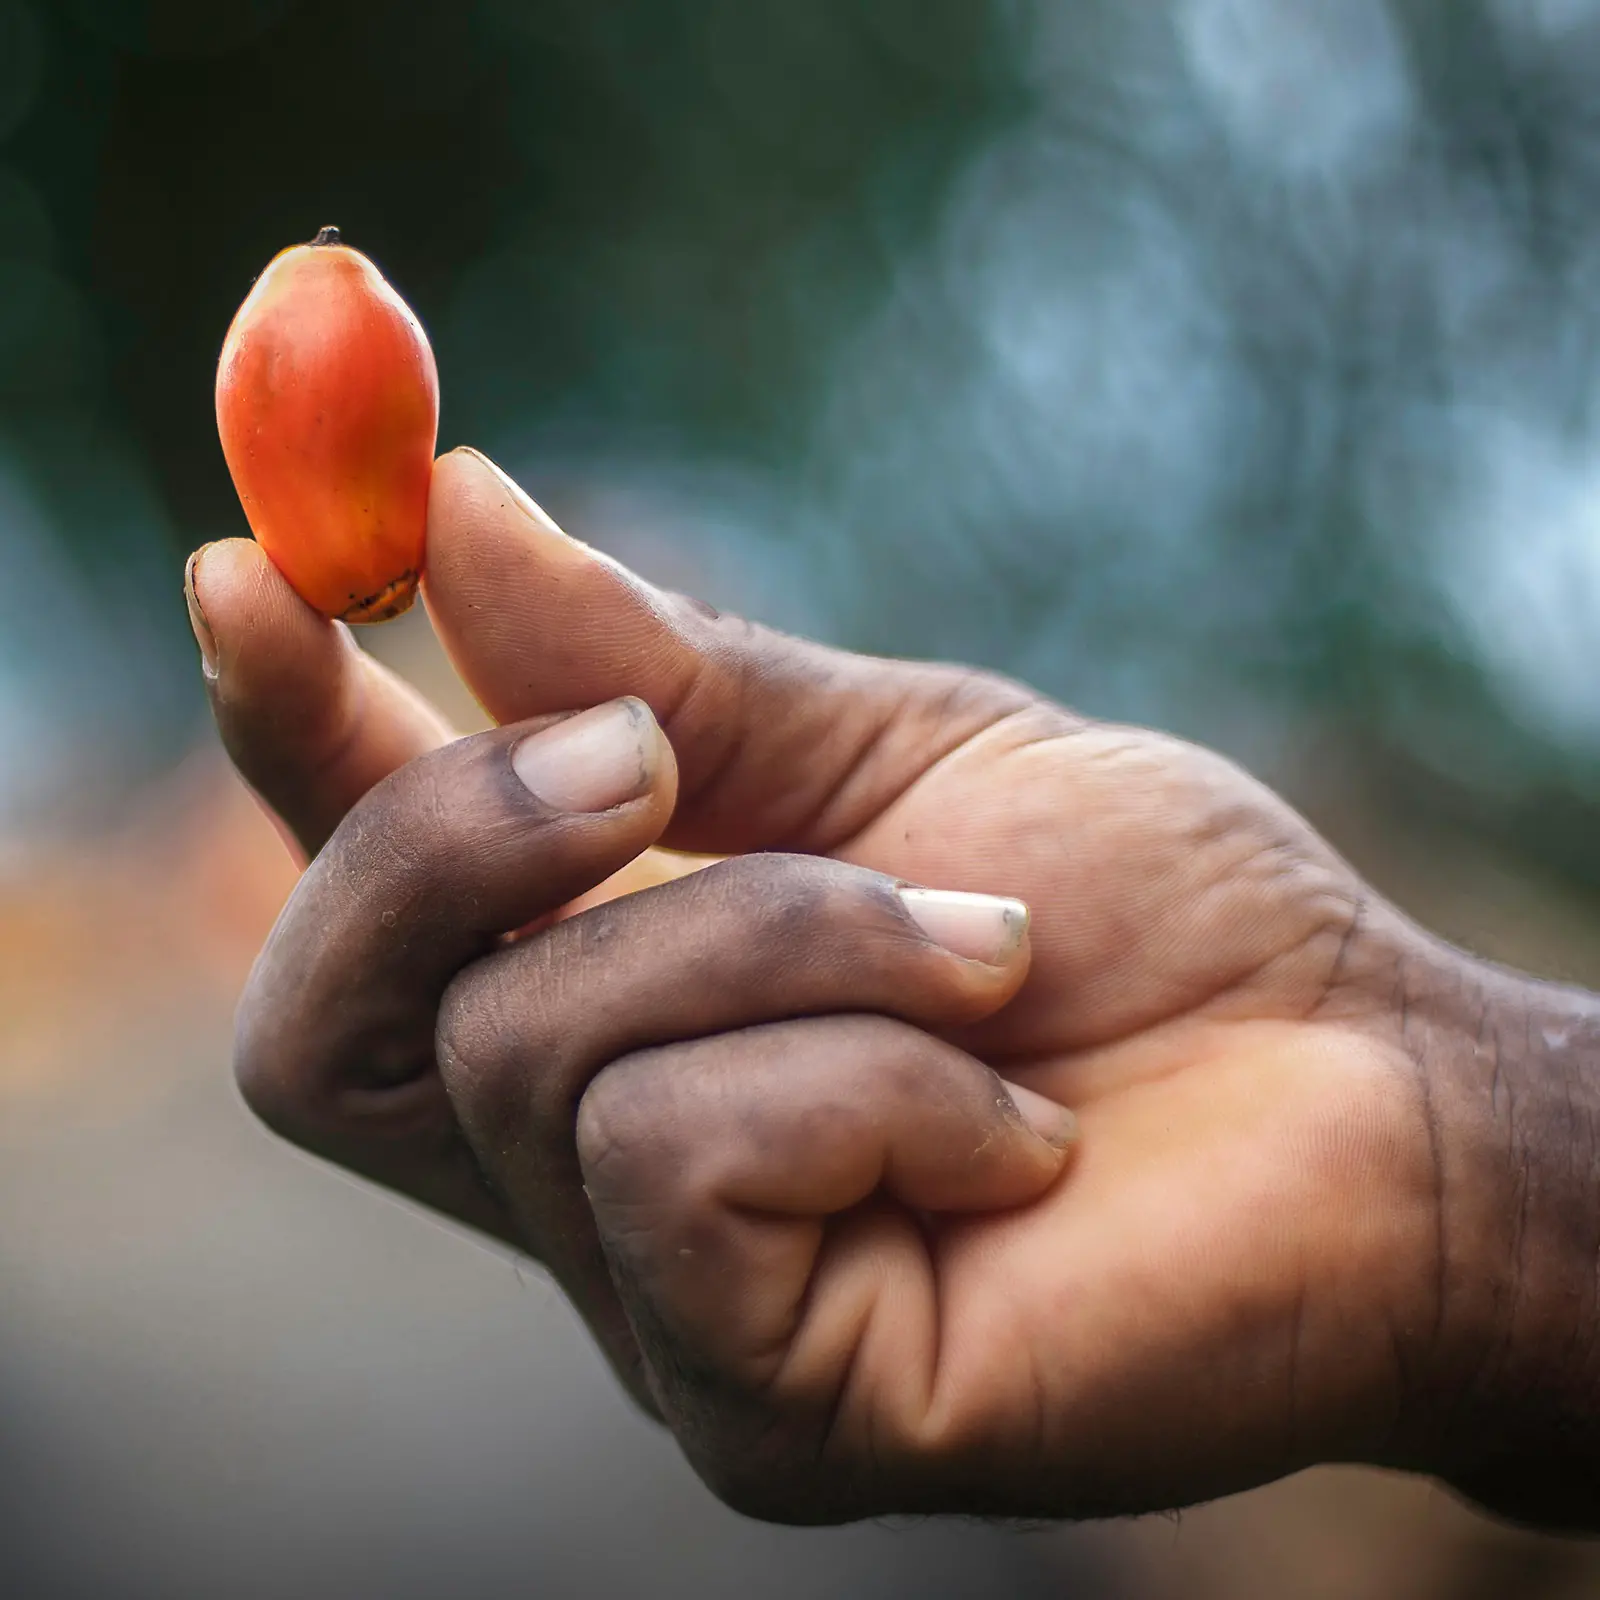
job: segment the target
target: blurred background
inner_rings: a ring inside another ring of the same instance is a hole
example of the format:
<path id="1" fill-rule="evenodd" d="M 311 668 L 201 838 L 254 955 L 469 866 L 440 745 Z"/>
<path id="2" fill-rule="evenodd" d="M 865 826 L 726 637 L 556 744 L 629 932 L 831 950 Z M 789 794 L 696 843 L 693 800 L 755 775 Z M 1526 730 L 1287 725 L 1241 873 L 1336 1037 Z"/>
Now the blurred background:
<path id="1" fill-rule="evenodd" d="M 661 580 L 776 624 L 871 650 L 992 664 L 1100 715 L 1151 721 L 1220 746 L 1287 791 L 1388 893 L 1451 938 L 1546 974 L 1600 981 L 1600 0 L 214 0 L 0 0 L 0 1594 L 33 1597 L 787 1596 L 1386 1597 L 1600 1596 L 1600 1555 L 1491 1527 L 1427 1485 L 1354 1471 L 1316 1473 L 1176 1519 L 1024 1534 L 958 1526 L 774 1532 L 722 1512 L 623 1401 L 544 1280 L 276 1144 L 250 1124 L 227 1080 L 230 1005 L 294 870 L 211 743 L 179 587 L 189 548 L 245 529 L 214 435 L 213 364 L 232 311 L 273 252 L 331 222 L 378 261 L 430 328 L 444 384 L 442 447 L 470 441 L 500 460 L 576 532 Z M 476 723 L 418 614 L 363 640 Z"/>

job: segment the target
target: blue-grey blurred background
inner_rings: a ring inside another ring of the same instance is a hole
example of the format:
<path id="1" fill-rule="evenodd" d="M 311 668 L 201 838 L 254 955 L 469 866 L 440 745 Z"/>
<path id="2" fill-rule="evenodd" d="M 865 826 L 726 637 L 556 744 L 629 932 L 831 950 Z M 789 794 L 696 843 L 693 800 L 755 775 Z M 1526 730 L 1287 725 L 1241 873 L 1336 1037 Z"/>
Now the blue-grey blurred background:
<path id="1" fill-rule="evenodd" d="M 485 448 L 585 538 L 720 605 L 860 648 L 993 664 L 1100 715 L 1152 721 L 1221 746 L 1287 789 L 1379 883 L 1447 934 L 1546 972 L 1600 978 L 1600 0 L 141 0 L 0 0 L 0 1590 L 9 1596 L 910 1596 L 1600 1596 L 1600 1565 L 1577 1549 L 1493 1530 L 1426 1486 L 1323 1473 L 1172 1522 L 1027 1536 L 959 1527 L 775 1534 L 722 1513 L 619 1399 L 550 1288 L 526 1272 L 276 1146 L 250 1125 L 225 1081 L 229 1006 L 291 869 L 210 745 L 179 585 L 188 549 L 245 530 L 214 435 L 213 361 L 234 307 L 273 252 L 331 222 L 382 265 L 432 333 L 445 396 L 441 442 Z M 417 614 L 366 639 L 471 721 Z"/>

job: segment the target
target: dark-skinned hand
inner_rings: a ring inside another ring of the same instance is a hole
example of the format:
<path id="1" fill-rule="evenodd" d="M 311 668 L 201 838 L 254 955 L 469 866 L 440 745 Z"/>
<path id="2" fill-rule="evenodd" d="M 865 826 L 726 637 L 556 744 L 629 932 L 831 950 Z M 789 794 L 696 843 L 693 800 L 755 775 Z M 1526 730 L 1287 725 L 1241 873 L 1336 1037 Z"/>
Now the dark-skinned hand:
<path id="1" fill-rule="evenodd" d="M 1091 722 L 1014 684 L 968 669 L 861 658 L 772 633 L 651 586 L 561 532 L 482 456 L 457 450 L 434 473 L 425 599 L 453 664 L 500 727 L 468 739 L 298 599 L 248 541 L 209 546 L 190 565 L 189 594 L 219 728 L 235 763 L 311 860 L 253 972 L 238 1015 L 237 1069 L 249 1104 L 293 1141 L 532 1254 L 560 1280 L 626 1382 L 720 1495 L 750 1513 L 794 1522 L 930 1511 L 1057 1517 L 1178 1507 L 1332 1459 L 1434 1472 L 1508 1516 L 1577 1527 L 1600 1522 L 1596 1276 L 1600 1245 L 1595 1002 L 1487 967 L 1431 939 L 1386 904 L 1285 804 L 1221 757 L 1154 732 Z"/>

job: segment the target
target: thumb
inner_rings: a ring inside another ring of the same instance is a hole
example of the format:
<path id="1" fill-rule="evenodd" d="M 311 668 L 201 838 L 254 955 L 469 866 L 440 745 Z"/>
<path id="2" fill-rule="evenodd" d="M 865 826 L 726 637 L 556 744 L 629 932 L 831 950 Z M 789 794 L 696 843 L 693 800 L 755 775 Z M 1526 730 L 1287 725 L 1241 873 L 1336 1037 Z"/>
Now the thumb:
<path id="1" fill-rule="evenodd" d="M 853 836 L 938 760 L 985 728 L 1038 702 L 1021 687 L 968 669 L 880 660 L 841 652 L 720 614 L 701 602 L 662 591 L 561 531 L 509 477 L 476 451 L 457 449 L 436 462 L 430 499 L 426 599 L 437 630 L 457 669 L 491 715 L 502 723 L 633 695 L 647 702 L 674 747 L 681 775 L 680 804 L 667 843 L 678 849 L 724 853 L 761 849 L 826 852 Z"/>

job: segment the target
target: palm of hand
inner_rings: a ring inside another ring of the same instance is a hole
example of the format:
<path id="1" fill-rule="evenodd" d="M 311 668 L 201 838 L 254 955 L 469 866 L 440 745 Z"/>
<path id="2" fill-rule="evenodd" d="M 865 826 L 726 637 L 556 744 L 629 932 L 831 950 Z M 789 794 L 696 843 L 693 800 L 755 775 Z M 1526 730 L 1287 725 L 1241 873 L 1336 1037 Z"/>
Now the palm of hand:
<path id="1" fill-rule="evenodd" d="M 856 1355 L 832 1440 L 845 1453 L 901 1447 L 906 1461 L 936 1462 L 939 1487 L 965 1507 L 1107 1510 L 1214 1495 L 1315 1460 L 1380 1452 L 1399 1402 L 1396 1353 L 1404 1334 L 1426 1320 L 1417 1295 L 1429 1276 L 1433 1190 L 1409 1059 L 1381 1022 L 1387 995 L 1365 999 L 1351 980 L 1353 946 L 1364 943 L 1357 878 L 1289 808 L 1222 759 L 1138 729 L 1045 726 L 1026 713 L 993 727 L 938 764 L 837 853 L 853 862 L 919 882 L 1018 894 L 1033 906 L 1033 962 L 1027 986 L 1008 1008 L 958 1041 L 1010 1078 L 1075 1108 L 1085 1132 L 1075 1165 L 1042 1201 L 1010 1213 L 913 1228 L 864 1220 L 938 1290 Z M 929 1355 L 937 1350 L 934 1396 L 909 1401 L 895 1374 Z M 820 1299 L 833 1266 L 824 1253 L 810 1293 Z M 790 1366 L 814 1373 L 819 1352 L 804 1352 Z M 827 1247 L 855 1256 L 859 1238 Z"/>

